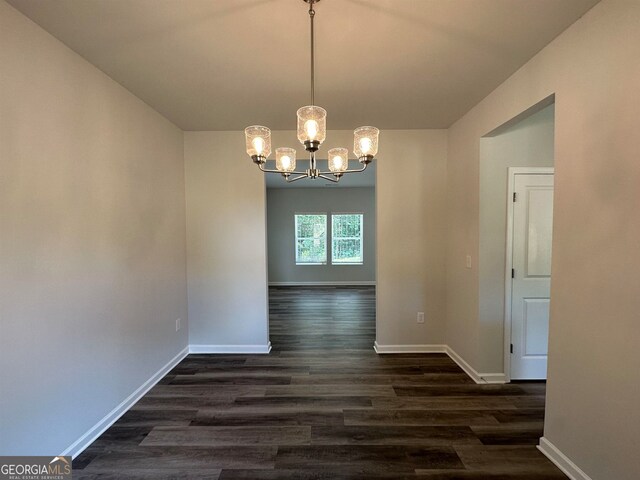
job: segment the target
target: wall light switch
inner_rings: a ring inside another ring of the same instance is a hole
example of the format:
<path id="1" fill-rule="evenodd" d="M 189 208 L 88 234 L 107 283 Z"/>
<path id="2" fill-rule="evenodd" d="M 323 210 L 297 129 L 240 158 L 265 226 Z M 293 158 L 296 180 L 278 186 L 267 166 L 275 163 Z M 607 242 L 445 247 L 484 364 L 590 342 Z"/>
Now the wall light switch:
<path id="1" fill-rule="evenodd" d="M 177 319 L 176 320 L 176 332 L 180 330 L 181 326 L 181 319 L 179 318 Z"/>
<path id="2" fill-rule="evenodd" d="M 466 258 L 466 267 L 467 269 L 471 269 L 472 265 L 472 259 L 471 255 L 467 255 Z"/>
<path id="3" fill-rule="evenodd" d="M 426 321 L 425 320 L 424 312 L 418 312 L 417 315 L 417 322 L 418 324 L 422 324 Z"/>

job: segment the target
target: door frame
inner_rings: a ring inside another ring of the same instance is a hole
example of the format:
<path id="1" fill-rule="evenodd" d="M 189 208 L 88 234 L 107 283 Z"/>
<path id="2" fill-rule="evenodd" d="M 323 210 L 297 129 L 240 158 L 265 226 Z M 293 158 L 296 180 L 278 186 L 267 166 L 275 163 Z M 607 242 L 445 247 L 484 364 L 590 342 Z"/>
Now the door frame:
<path id="1" fill-rule="evenodd" d="M 554 167 L 508 167 L 507 180 L 508 178 L 507 197 L 506 255 L 505 262 L 505 288 L 504 311 L 504 343 L 503 347 L 504 355 L 504 370 L 505 380 L 507 383 L 511 382 L 511 351 L 510 351 L 512 327 L 512 316 L 511 312 L 512 300 L 512 281 L 511 274 L 513 266 L 513 225 L 514 205 L 513 196 L 515 192 L 515 183 L 516 175 L 539 174 L 548 175 L 552 175 L 556 172 Z"/>

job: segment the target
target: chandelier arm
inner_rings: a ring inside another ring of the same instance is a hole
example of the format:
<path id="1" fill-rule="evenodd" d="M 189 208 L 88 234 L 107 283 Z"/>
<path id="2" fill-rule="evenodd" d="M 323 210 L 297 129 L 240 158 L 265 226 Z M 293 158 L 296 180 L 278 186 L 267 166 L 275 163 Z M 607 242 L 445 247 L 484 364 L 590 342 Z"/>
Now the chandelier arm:
<path id="1" fill-rule="evenodd" d="M 367 164 L 365 164 L 362 168 L 358 169 L 353 169 L 347 170 L 341 173 L 357 173 L 362 172 L 367 169 Z"/>
<path id="2" fill-rule="evenodd" d="M 291 172 L 283 172 L 278 170 L 266 169 L 265 169 L 263 164 L 259 164 L 258 166 L 260 170 L 264 173 L 276 173 L 281 174 L 285 173 L 294 174 L 306 175 L 306 172 L 295 171 Z"/>
<path id="3" fill-rule="evenodd" d="M 338 173 L 344 174 L 349 173 L 358 173 L 362 172 L 367 168 L 367 164 L 366 164 L 360 169 L 356 169 L 346 170 Z M 329 171 L 322 171 L 318 173 L 321 174 L 333 174 L 333 172 Z"/>
<path id="4" fill-rule="evenodd" d="M 287 176 L 286 179 L 287 183 L 291 183 L 304 178 L 308 178 L 310 176 L 306 173 L 304 173 L 297 177 L 291 178 Z M 300 172 L 295 172 L 298 173 Z"/>
<path id="5" fill-rule="evenodd" d="M 338 183 L 339 179 L 339 177 L 332 178 L 327 176 L 323 174 L 319 174 L 318 177 L 323 179 L 328 180 L 335 183 Z M 329 172 L 323 172 L 326 173 L 331 173 Z"/>
<path id="6" fill-rule="evenodd" d="M 259 164 L 258 166 L 261 171 L 265 173 L 283 173 L 277 170 L 267 169 L 264 168 L 263 164 Z"/>

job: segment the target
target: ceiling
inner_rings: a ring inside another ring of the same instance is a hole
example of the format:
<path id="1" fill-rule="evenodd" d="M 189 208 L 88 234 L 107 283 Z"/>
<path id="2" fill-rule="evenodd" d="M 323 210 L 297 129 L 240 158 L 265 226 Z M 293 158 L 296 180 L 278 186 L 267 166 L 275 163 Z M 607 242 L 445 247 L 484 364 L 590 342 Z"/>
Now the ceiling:
<path id="1" fill-rule="evenodd" d="M 309 103 L 309 31 L 307 5 L 300 0 L 7 0 L 8 2 L 184 130 L 239 130 L 250 124 L 264 124 L 275 130 L 295 129 L 295 109 Z M 328 109 L 328 129 L 351 129 L 366 123 L 383 129 L 446 128 L 463 115 L 599 0 L 322 0 L 316 7 L 316 103 Z"/>

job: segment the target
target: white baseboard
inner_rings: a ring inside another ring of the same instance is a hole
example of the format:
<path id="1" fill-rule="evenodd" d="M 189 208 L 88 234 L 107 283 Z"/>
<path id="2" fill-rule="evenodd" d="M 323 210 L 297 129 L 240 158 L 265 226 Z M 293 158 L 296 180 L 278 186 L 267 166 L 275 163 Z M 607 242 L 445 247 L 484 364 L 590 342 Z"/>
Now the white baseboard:
<path id="1" fill-rule="evenodd" d="M 589 476 L 576 465 L 552 443 L 544 437 L 542 437 L 537 448 L 552 462 L 564 473 L 572 480 L 592 480 Z"/>
<path id="2" fill-rule="evenodd" d="M 457 364 L 478 384 L 502 384 L 506 383 L 506 376 L 502 373 L 479 373 L 472 367 L 459 355 L 447 345 L 430 344 L 402 345 L 382 345 L 375 341 L 374 344 L 374 350 L 379 354 L 410 353 L 445 353 Z"/>
<path id="3" fill-rule="evenodd" d="M 374 343 L 374 350 L 379 354 L 408 353 L 446 353 L 446 345 L 432 345 L 426 344 L 418 345 L 380 345 L 376 340 Z"/>
<path id="4" fill-rule="evenodd" d="M 271 350 L 271 343 L 269 342 L 265 345 L 195 345 L 193 344 L 189 345 L 189 353 L 196 354 L 268 354 Z"/>
<path id="5" fill-rule="evenodd" d="M 268 285 L 271 286 L 375 286 L 377 281 L 333 281 L 321 282 L 315 281 L 313 282 L 269 282 Z"/>
<path id="6" fill-rule="evenodd" d="M 459 367 L 465 371 L 467 375 L 469 375 L 474 382 L 479 383 L 507 383 L 507 376 L 503 373 L 480 373 L 474 368 L 466 362 L 466 360 L 456 353 L 451 347 L 447 345 L 447 354 L 453 361 L 457 363 Z"/>
<path id="7" fill-rule="evenodd" d="M 186 347 L 162 367 L 144 383 L 139 387 L 103 418 L 99 421 L 77 440 L 61 453 L 60 456 L 71 456 L 75 458 L 81 453 L 114 423 L 151 389 L 160 380 L 172 369 L 187 356 L 190 348 Z"/>
<path id="8" fill-rule="evenodd" d="M 452 349 L 447 345 L 447 353 L 452 360 L 459 366 L 477 383 L 484 383 L 481 382 L 479 373 L 472 367 L 460 356 Z"/>
<path id="9" fill-rule="evenodd" d="M 446 346 L 446 352 L 452 360 L 458 364 L 477 384 L 502 384 L 506 383 L 506 375 L 503 373 L 479 373 L 449 346 Z"/>
<path id="10" fill-rule="evenodd" d="M 508 383 L 505 373 L 479 373 L 480 379 L 483 381 L 480 383 L 495 384 L 503 384 Z"/>

